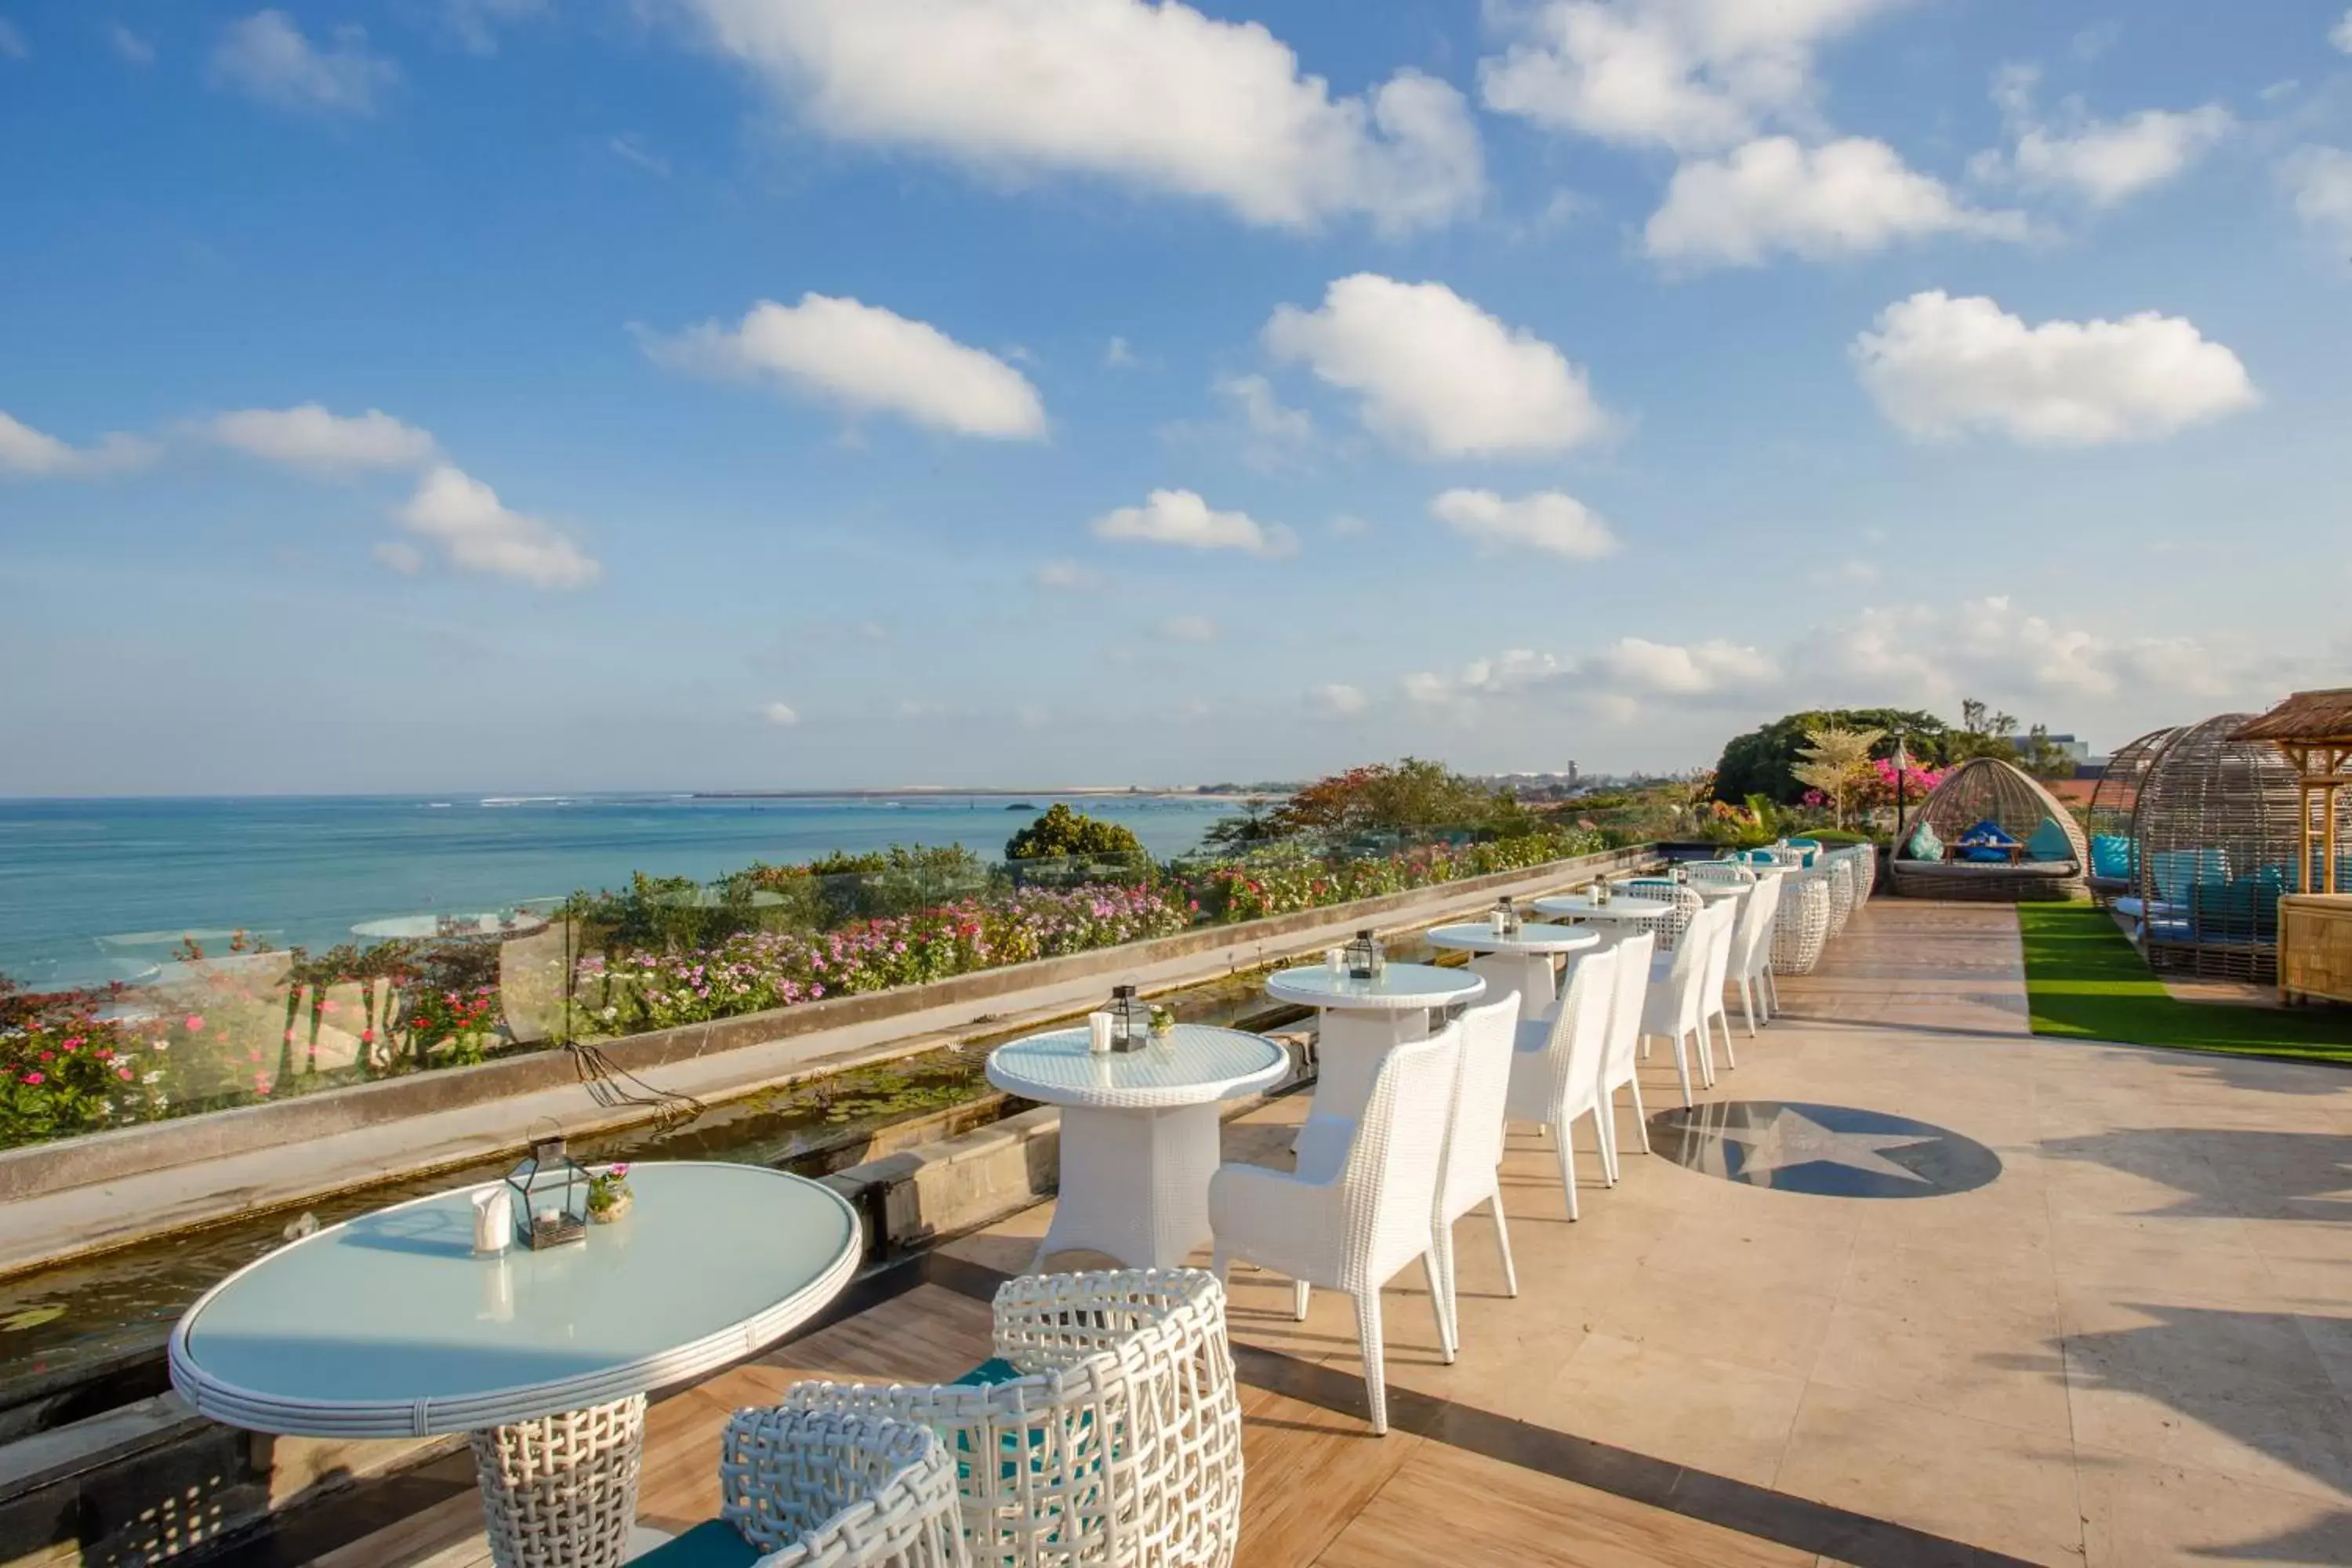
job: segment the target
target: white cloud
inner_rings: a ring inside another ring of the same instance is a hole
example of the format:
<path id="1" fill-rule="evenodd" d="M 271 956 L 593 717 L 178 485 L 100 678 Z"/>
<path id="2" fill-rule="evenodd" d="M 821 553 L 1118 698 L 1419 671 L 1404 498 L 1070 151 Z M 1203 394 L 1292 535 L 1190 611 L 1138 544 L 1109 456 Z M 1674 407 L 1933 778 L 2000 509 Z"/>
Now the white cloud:
<path id="1" fill-rule="evenodd" d="M 399 574 L 412 576 L 421 572 L 425 563 L 423 552 L 408 542 L 394 540 L 381 542 L 374 545 L 373 552 L 376 560 Z"/>
<path id="2" fill-rule="evenodd" d="M 503 26 L 549 13 L 552 0 L 443 0 L 444 23 L 463 48 L 475 55 L 496 55 L 499 44 L 498 29 Z"/>
<path id="3" fill-rule="evenodd" d="M 1114 335 L 1107 342 L 1102 363 L 1108 368 L 1132 368 L 1140 363 L 1125 337 Z"/>
<path id="4" fill-rule="evenodd" d="M 1585 372 L 1554 346 L 1524 329 L 1514 330 L 1441 283 L 1411 284 L 1361 272 L 1330 283 L 1321 308 L 1309 311 L 1286 304 L 1277 307 L 1263 332 L 1267 350 L 1279 360 L 1305 362 L 1324 383 L 1359 395 L 1363 426 L 1392 445 L 1436 457 L 1518 456 L 1556 452 L 1597 439 L 1608 432 L 1609 418 L 1591 392 Z"/>
<path id="5" fill-rule="evenodd" d="M 1368 708 L 1368 697 L 1360 688 L 1343 683 L 1331 683 L 1316 688 L 1308 696 L 1309 703 L 1325 714 L 1333 717 L 1346 717 L 1362 713 Z"/>
<path id="6" fill-rule="evenodd" d="M 1757 687 L 1771 680 L 1779 673 L 1774 660 L 1757 648 L 1717 638 L 1692 645 L 1662 644 L 1638 637 L 1626 637 L 1610 645 L 1585 660 L 1584 674 L 1647 695 L 1697 697 Z"/>
<path id="7" fill-rule="evenodd" d="M 641 333 L 647 353 L 660 363 L 700 374 L 773 377 L 804 393 L 830 400 L 855 414 L 887 413 L 931 428 L 998 438 L 1034 438 L 1047 430 L 1044 405 L 1034 384 L 1004 360 L 951 339 L 937 328 L 856 300 L 808 293 L 793 307 L 761 300 L 731 329 L 711 321 L 672 337 Z"/>
<path id="8" fill-rule="evenodd" d="M 2347 10 L 2344 16 L 2332 27 L 2328 35 L 2329 41 L 2339 50 L 2352 55 L 2352 10 Z"/>
<path id="9" fill-rule="evenodd" d="M 2336 238 L 2352 239 L 2352 152 L 2321 145 L 2305 145 L 2285 158 L 2279 170 L 2299 219 L 2306 226 Z"/>
<path id="10" fill-rule="evenodd" d="M 30 58 L 30 49 L 19 30 L 5 17 L 0 17 L 0 58 L 23 60 Z"/>
<path id="11" fill-rule="evenodd" d="M 672 166 L 667 160 L 647 148 L 641 138 L 634 134 L 616 134 L 606 137 L 606 146 L 616 157 L 647 173 L 667 179 L 672 173 Z"/>
<path id="12" fill-rule="evenodd" d="M 1278 447 L 1297 448 L 1312 445 L 1316 434 L 1313 417 L 1305 410 L 1284 407 L 1269 381 L 1261 374 L 1220 377 L 1213 385 L 1213 391 L 1235 405 L 1254 436 Z"/>
<path id="13" fill-rule="evenodd" d="M 1284 525 L 1262 525 L 1244 512 L 1213 510 L 1198 493 L 1186 489 L 1153 490 L 1143 506 L 1118 508 L 1095 520 L 1092 531 L 1102 539 L 1168 544 L 1202 550 L 1236 549 L 1267 558 L 1292 554 L 1297 547 L 1295 534 Z"/>
<path id="14" fill-rule="evenodd" d="M 768 723 L 781 727 L 789 727 L 799 723 L 799 716 L 796 710 L 787 704 L 781 701 L 774 701 L 765 705 L 761 711 Z"/>
<path id="15" fill-rule="evenodd" d="M 1066 592 L 1093 592 L 1106 587 L 1109 581 L 1107 574 L 1074 561 L 1061 559 L 1045 562 L 1031 574 L 1031 584 L 1041 589 Z"/>
<path id="16" fill-rule="evenodd" d="M 1970 167 L 1982 179 L 2011 178 L 2030 188 L 2062 191 L 2105 208 L 2175 178 L 2236 128 L 2234 117 L 2221 104 L 2210 103 L 2185 111 L 2147 110 L 2109 121 L 2092 119 L 2079 99 L 2066 100 L 2055 124 L 2042 121 L 2032 101 L 2039 70 L 2030 66 L 2011 65 L 1996 74 L 1993 90 L 2016 142 L 2006 161 L 1998 152 L 1979 154 Z"/>
<path id="17" fill-rule="evenodd" d="M 1205 644 L 1216 640 L 1219 628 L 1214 621 L 1205 616 L 1187 615 L 1170 617 L 1160 621 L 1154 628 L 1159 637 L 1166 641 L 1198 644 Z"/>
<path id="18" fill-rule="evenodd" d="M 1251 222 L 1302 228 L 1359 214 L 1392 232 L 1444 223 L 1476 207 L 1485 183 L 1477 133 L 1461 93 L 1445 82 L 1406 69 L 1359 97 L 1334 97 L 1323 78 L 1302 74 L 1295 53 L 1261 24 L 1214 20 L 1175 0 L 687 0 L 719 47 L 754 67 L 811 129 L 840 141 L 932 153 L 1001 181 L 1070 173 L 1220 202 Z"/>
<path id="19" fill-rule="evenodd" d="M 1328 524 L 1328 531 L 1334 538 L 1349 539 L 1365 536 L 1372 531 L 1370 523 L 1361 517 L 1353 514 L 1342 513 L 1334 516 Z"/>
<path id="20" fill-rule="evenodd" d="M 1850 349 L 1861 382 L 1889 421 L 1916 437 L 1948 439 L 1973 430 L 1992 431 L 2029 445 L 2068 446 L 2155 438 L 2252 405 L 2260 397 L 2243 365 L 2229 348 L 2205 339 L 2187 319 L 2144 312 L 2116 321 L 2052 321 L 2031 326 L 1988 298 L 1957 298 L 1930 290 L 1889 306 Z"/>
<path id="21" fill-rule="evenodd" d="M 364 29 L 352 25 L 336 29 L 331 47 L 315 47 L 285 12 L 266 8 L 230 25 L 211 57 L 210 78 L 215 85 L 229 86 L 257 100 L 279 108 L 368 115 L 374 111 L 378 91 L 399 80 L 399 69 L 393 61 L 368 52 Z"/>
<path id="22" fill-rule="evenodd" d="M 1852 137 L 1809 148 L 1785 135 L 1752 141 L 1720 159 L 1685 163 L 1675 173 L 1663 203 L 1644 226 L 1645 248 L 1654 258 L 1687 266 L 1759 265 L 1775 250 L 1818 259 L 1870 253 L 1905 240 L 1950 233 L 2019 240 L 2027 234 L 2021 215 L 1971 208 L 1937 179 L 1910 169 L 1885 142 Z"/>
<path id="23" fill-rule="evenodd" d="M 459 569 L 504 576 L 543 588 L 579 588 L 594 583 L 601 575 L 602 566 L 547 521 L 507 509 L 489 487 L 445 463 L 425 474 L 412 498 L 394 510 L 396 521 L 441 547 L 450 563 Z"/>
<path id="24" fill-rule="evenodd" d="M 122 432 L 109 433 L 94 445 L 78 448 L 58 438 L 21 423 L 5 412 L 0 412 L 0 475 L 13 474 L 38 478 L 92 478 L 142 468 L 155 460 L 160 449 L 152 443 Z"/>
<path id="25" fill-rule="evenodd" d="M 132 65 L 144 66 L 152 64 L 157 57 L 152 42 L 118 21 L 109 23 L 107 33 L 109 42 L 121 58 Z"/>
<path id="26" fill-rule="evenodd" d="M 1685 153 L 1725 148 L 1751 138 L 1767 122 L 1812 129 L 1815 49 L 1903 0 L 1548 0 L 1521 15 L 1521 37 L 1502 55 L 1481 61 L 1482 93 L 1486 107 L 1549 127 L 1625 143 L 1656 143 Z"/>
<path id="27" fill-rule="evenodd" d="M 315 473 L 415 468 L 432 461 L 437 450 L 432 435 L 373 408 L 355 416 L 338 416 L 315 403 L 278 410 L 249 409 L 218 415 L 206 427 L 213 440 L 265 460 Z"/>
<path id="28" fill-rule="evenodd" d="M 1453 489 L 1434 497 L 1429 509 L 1433 517 L 1454 531 L 1490 548 L 1525 548 L 1578 560 L 1596 559 L 1616 550 L 1620 543 L 1600 517 L 1572 497 L 1556 490 L 1539 491 L 1511 500 L 1487 489 Z"/>

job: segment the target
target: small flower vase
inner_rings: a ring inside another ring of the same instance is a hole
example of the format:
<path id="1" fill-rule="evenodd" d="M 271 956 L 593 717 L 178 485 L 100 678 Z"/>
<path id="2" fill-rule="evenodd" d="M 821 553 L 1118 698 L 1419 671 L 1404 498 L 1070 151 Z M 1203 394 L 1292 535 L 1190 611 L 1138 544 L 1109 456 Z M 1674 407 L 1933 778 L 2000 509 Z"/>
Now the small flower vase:
<path id="1" fill-rule="evenodd" d="M 591 1223 L 607 1225 L 614 1223 L 626 1216 L 631 1210 L 634 1201 L 633 1194 L 624 1191 L 618 1194 L 609 1205 L 602 1209 L 591 1208 L 590 1215 Z"/>

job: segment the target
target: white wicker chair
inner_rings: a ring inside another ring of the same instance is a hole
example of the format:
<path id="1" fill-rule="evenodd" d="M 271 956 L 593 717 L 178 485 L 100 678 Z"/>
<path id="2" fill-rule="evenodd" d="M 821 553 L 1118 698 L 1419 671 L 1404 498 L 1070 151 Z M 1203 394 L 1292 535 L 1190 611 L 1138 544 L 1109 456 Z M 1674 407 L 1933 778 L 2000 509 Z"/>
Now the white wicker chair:
<path id="1" fill-rule="evenodd" d="M 1463 1040 L 1433 1222 L 1438 1279 L 1442 1296 L 1443 1354 L 1447 1363 L 1454 1361 L 1459 1342 L 1459 1321 L 1454 1310 L 1453 1223 L 1482 1204 L 1490 1206 L 1508 1294 L 1517 1297 L 1517 1289 L 1500 1193 L 1499 1168 L 1505 1150 L 1505 1107 L 1513 1075 L 1515 1045 L 1522 996 L 1514 991 L 1498 1001 L 1467 1010 L 1461 1018 Z"/>
<path id="2" fill-rule="evenodd" d="M 1717 928 L 1734 913 L 1729 904 L 1720 904 L 1701 910 L 1684 942 L 1670 954 L 1661 954 L 1652 964 L 1652 985 L 1641 1022 L 1645 1051 L 1649 1038 L 1662 1038 L 1671 1043 L 1685 1107 L 1694 1104 L 1686 1041 L 1696 1043 L 1701 1084 L 1712 1089 L 1715 1080 L 1712 1048 L 1705 1019 L 1705 980 L 1712 966 Z"/>
<path id="3" fill-rule="evenodd" d="M 1826 940 L 1834 939 L 1842 933 L 1853 908 L 1854 876 L 1851 864 L 1844 859 L 1825 853 L 1817 858 L 1814 875 L 1828 885 L 1829 892 Z"/>
<path id="4" fill-rule="evenodd" d="M 1580 1217 L 1570 1129 L 1578 1118 L 1591 1114 L 1605 1177 L 1612 1179 L 1602 1103 L 1603 1066 L 1622 952 L 1630 943 L 1585 953 L 1575 960 L 1561 1004 L 1551 1019 L 1521 1025 L 1510 1060 L 1506 1115 L 1508 1121 L 1542 1125 L 1554 1138 L 1570 1219 Z M 1645 970 L 1649 956 L 1645 949 L 1641 957 Z"/>
<path id="5" fill-rule="evenodd" d="M 1737 1059 L 1725 996 L 1738 915 L 1744 900 L 1725 900 L 1712 902 L 1704 926 L 1694 925 L 1692 940 L 1704 933 L 1706 943 L 1705 965 L 1700 984 L 1700 1013 L 1703 1032 L 1720 1021 L 1726 1068 L 1736 1068 Z"/>
<path id="6" fill-rule="evenodd" d="M 1672 951 L 1706 902 L 1698 893 L 1665 877 L 1632 879 L 1617 886 L 1625 897 L 1664 902 L 1674 906 L 1671 913 L 1637 923 L 1637 928 L 1651 930 L 1656 937 L 1659 949 Z"/>
<path id="7" fill-rule="evenodd" d="M 1781 874 L 1781 900 L 1775 923 L 1772 942 L 1771 968 L 1777 973 L 1802 974 L 1811 973 L 1820 961 L 1828 935 L 1831 890 L 1825 879 L 1811 873 L 1791 870 Z M 1774 1005 L 1779 1002 L 1775 984 Z"/>
<path id="8" fill-rule="evenodd" d="M 1739 988 L 1748 1032 L 1754 1037 L 1759 1015 L 1769 1022 L 1771 1007 L 1777 1005 L 1777 994 L 1771 988 L 1771 944 L 1776 918 L 1780 906 L 1784 876 L 1760 878 L 1742 903 L 1734 931 L 1728 971 L 1729 978 Z"/>
<path id="9" fill-rule="evenodd" d="M 1723 860 L 1685 862 L 1683 868 L 1690 881 L 1715 885 L 1734 886 L 1753 886 L 1760 879 L 1753 869 L 1736 861 Z"/>
<path id="10" fill-rule="evenodd" d="M 982 1386 L 883 1386 L 803 1384 L 787 1392 L 783 1408 L 863 1414 L 928 1426 L 942 1434 L 956 1458 L 961 1525 L 974 1562 L 994 1568 L 1177 1568 L 1230 1563 L 1238 1536 L 1242 1478 L 1241 1420 L 1220 1282 L 1201 1270 L 1125 1270 L 1019 1277 L 1000 1288 L 993 1303 L 995 1354 L 1021 1375 Z"/>
<path id="11" fill-rule="evenodd" d="M 1373 1430 L 1387 1432 L 1381 1298 L 1381 1285 L 1418 1256 L 1423 1263 L 1442 1337 L 1445 1331 L 1434 1259 L 1433 1213 L 1462 1031 L 1458 1022 L 1423 1041 L 1396 1046 L 1382 1059 L 1364 1114 L 1344 1132 L 1301 1136 L 1302 1169 L 1292 1174 L 1244 1164 L 1226 1164 L 1211 1180 L 1210 1203 L 1215 1264 L 1221 1279 L 1234 1261 L 1247 1262 L 1293 1278 L 1295 1316 L 1304 1320 L 1311 1285 L 1346 1290 L 1354 1300 Z"/>
<path id="12" fill-rule="evenodd" d="M 1654 952 L 1654 938 L 1645 931 L 1627 939 L 1613 951 L 1618 964 L 1607 1010 L 1609 1018 L 1601 1063 L 1601 1100 L 1604 1177 L 1612 1185 L 1619 1180 L 1622 1146 L 1617 1133 L 1615 1096 L 1621 1089 L 1629 1094 L 1640 1151 L 1649 1152 L 1645 1114 L 1639 1086 L 1639 1054 L 1643 1020 L 1647 1006 Z"/>
<path id="13" fill-rule="evenodd" d="M 721 1520 L 762 1554 L 756 1568 L 967 1568 L 969 1562 L 959 1520 L 956 1460 L 929 1427 L 877 1418 L 812 1410 L 751 1409 L 736 1412 L 723 1435 L 720 1461 Z"/>

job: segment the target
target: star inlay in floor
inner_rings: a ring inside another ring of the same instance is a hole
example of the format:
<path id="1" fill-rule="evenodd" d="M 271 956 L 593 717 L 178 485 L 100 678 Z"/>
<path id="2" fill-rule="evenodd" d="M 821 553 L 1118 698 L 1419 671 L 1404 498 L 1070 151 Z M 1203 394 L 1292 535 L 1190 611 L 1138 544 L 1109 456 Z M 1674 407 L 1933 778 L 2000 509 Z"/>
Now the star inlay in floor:
<path id="1" fill-rule="evenodd" d="M 1999 1178 L 2002 1163 L 1992 1150 L 1958 1133 L 1907 1118 L 1853 1108 L 1810 1103 L 1755 1100 L 1706 1103 L 1658 1112 L 1649 1119 L 1651 1140 L 1654 1152 L 1696 1172 L 1753 1185 L 1816 1194 L 1870 1198 L 1933 1196 L 1971 1190 Z"/>

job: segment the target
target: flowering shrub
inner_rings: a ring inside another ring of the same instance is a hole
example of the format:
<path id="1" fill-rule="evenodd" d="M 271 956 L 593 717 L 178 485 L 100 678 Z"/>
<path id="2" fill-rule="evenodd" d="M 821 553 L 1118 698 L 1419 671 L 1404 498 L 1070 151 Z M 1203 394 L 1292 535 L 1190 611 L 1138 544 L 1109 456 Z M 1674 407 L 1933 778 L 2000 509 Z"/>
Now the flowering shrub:
<path id="1" fill-rule="evenodd" d="M 816 1000 L 827 995 L 878 991 L 992 967 L 1112 946 L 1183 931 L 1189 922 L 1189 907 L 1156 889 L 1097 884 L 1063 891 L 1025 888 L 1000 900 L 965 900 L 898 917 L 863 921 L 830 932 L 753 931 L 732 936 L 713 948 L 687 952 L 625 951 L 581 962 L 577 978 L 603 1030 L 616 1033 L 688 1024 Z"/>
<path id="2" fill-rule="evenodd" d="M 1184 875 L 1194 902 L 1214 920 L 1238 922 L 1534 866 L 1604 848 L 1600 833 L 1580 829 L 1527 835 L 1465 845 L 1433 844 L 1371 858 L 1328 858 L 1297 847 L 1276 848 L 1190 870 Z"/>
<path id="3" fill-rule="evenodd" d="M 405 1025 L 410 1036 L 426 1051 L 446 1047 L 454 1063 L 469 1063 L 483 1060 L 488 1034 L 497 1027 L 500 1012 L 496 987 L 486 984 L 464 990 L 423 990 L 411 994 Z"/>

